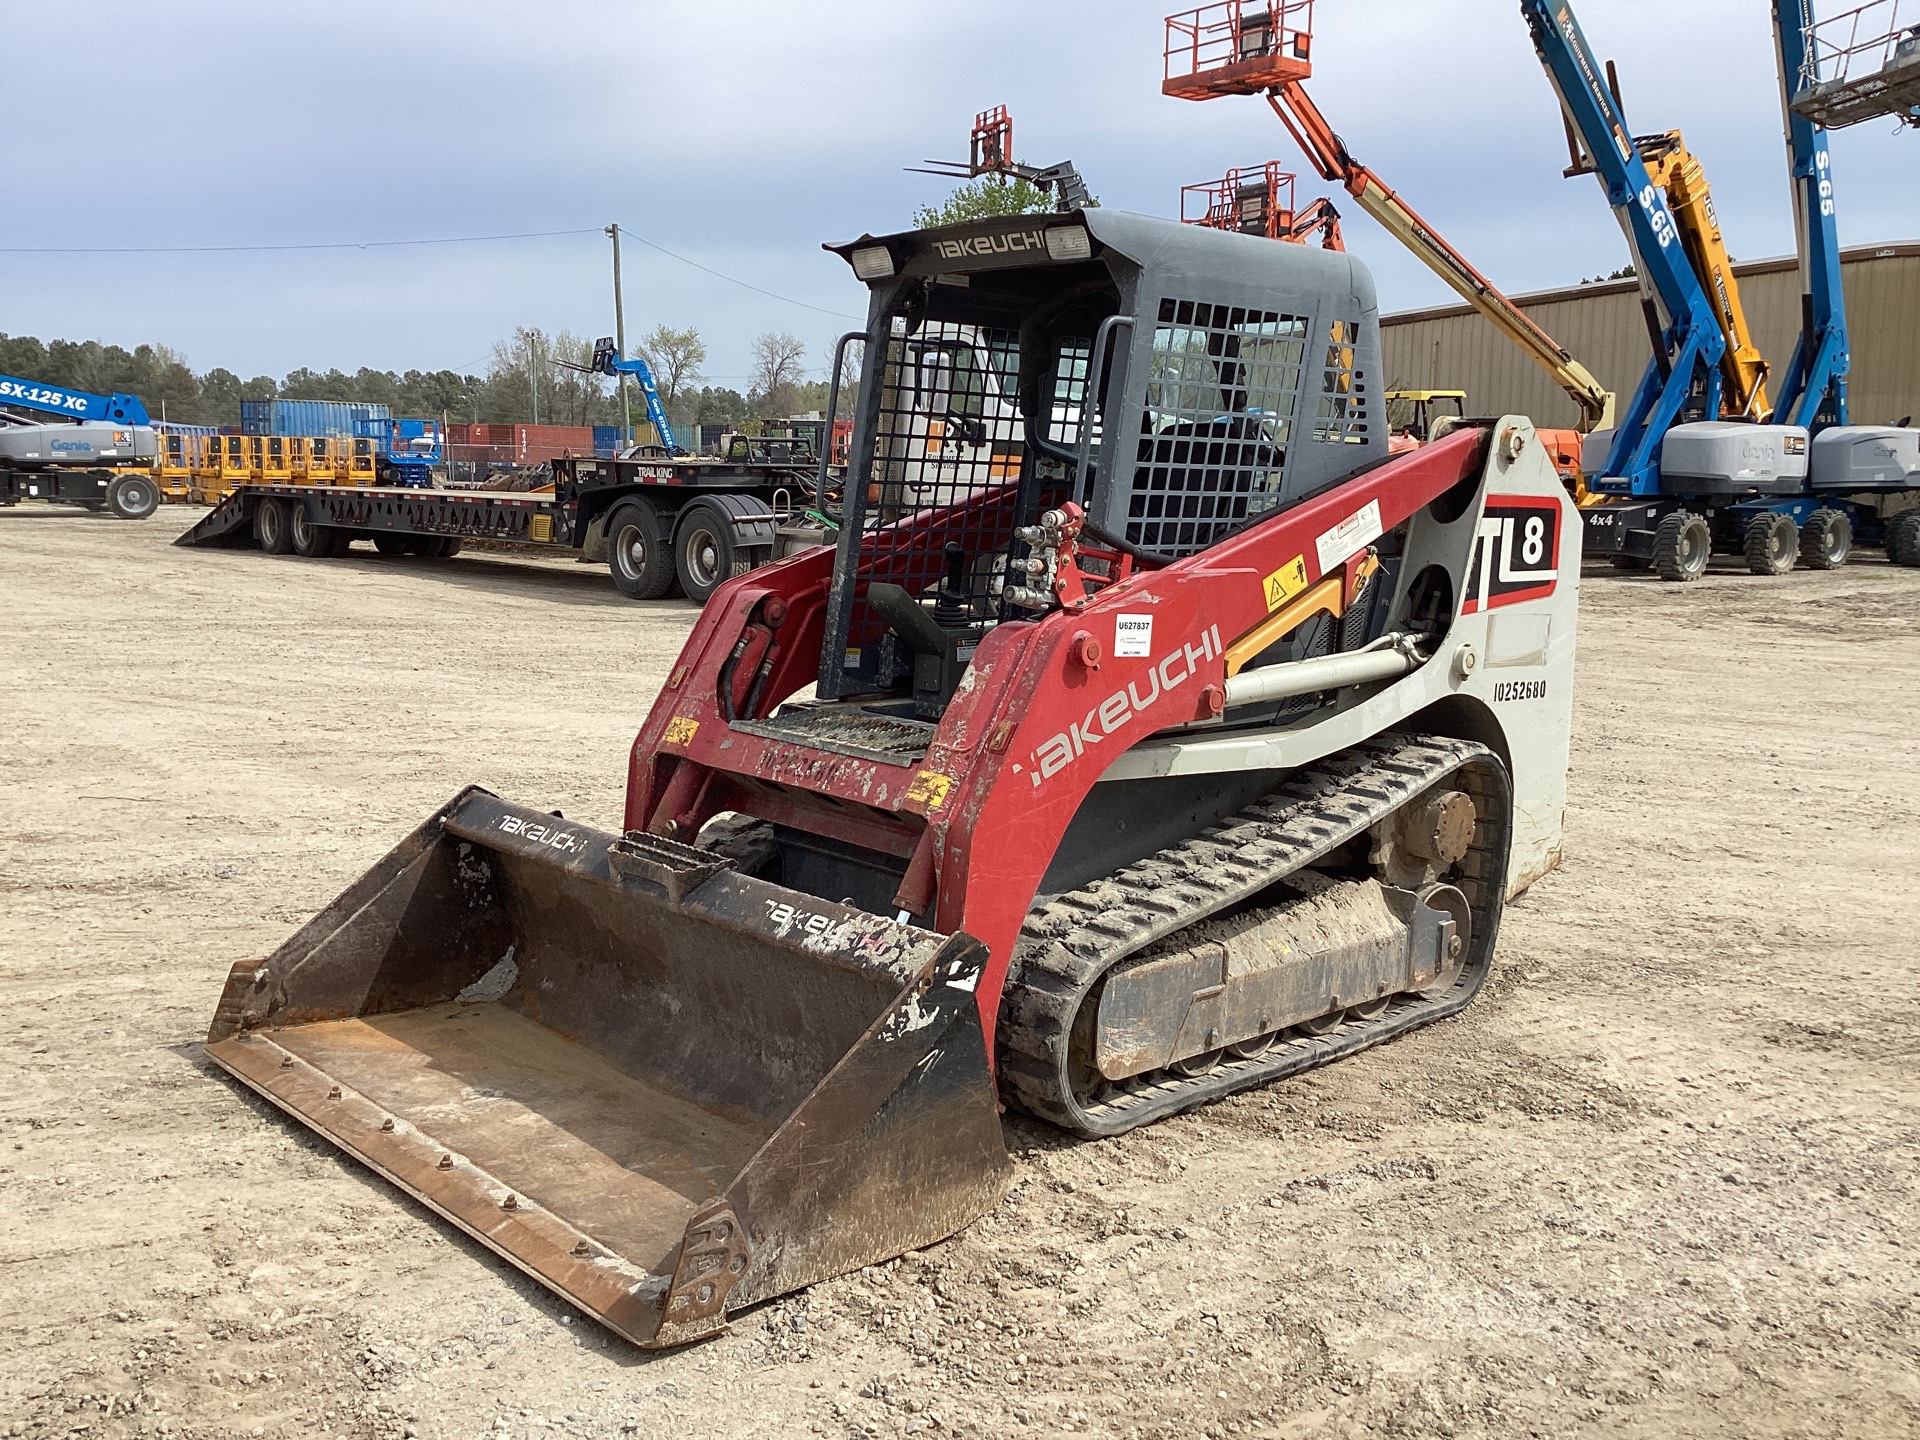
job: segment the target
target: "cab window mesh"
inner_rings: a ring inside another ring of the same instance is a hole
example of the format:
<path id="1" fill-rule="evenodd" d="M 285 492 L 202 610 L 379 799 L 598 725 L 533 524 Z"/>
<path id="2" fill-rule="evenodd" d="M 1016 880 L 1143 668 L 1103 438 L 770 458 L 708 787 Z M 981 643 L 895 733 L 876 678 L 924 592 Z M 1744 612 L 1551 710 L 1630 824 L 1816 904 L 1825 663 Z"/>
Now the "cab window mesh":
<path id="1" fill-rule="evenodd" d="M 1306 319 L 1284 313 L 1169 298 L 1161 301 L 1154 336 L 1125 539 L 1141 548 L 1173 559 L 1196 553 L 1279 505 L 1288 451 L 1293 439 L 1310 327 Z M 1347 374 L 1353 374 L 1349 336 Z"/>
<path id="2" fill-rule="evenodd" d="M 857 493 L 846 496 L 845 514 L 858 535 L 858 585 L 879 581 L 900 585 L 918 599 L 931 595 L 957 564 L 969 619 L 996 619 L 1014 542 L 1018 506 L 1023 468 L 1025 424 L 1017 409 L 1021 363 L 1018 335 L 1011 330 L 929 321 L 911 335 L 894 334 L 886 346 L 884 379 L 870 464 L 850 467 Z M 1060 342 L 1051 387 L 1054 402 L 1047 433 L 1054 444 L 1073 445 L 1086 383 L 1089 339 Z M 843 671 L 883 685 L 892 678 L 882 642 L 889 626 L 858 597 L 851 604 Z"/>
<path id="3" fill-rule="evenodd" d="M 1317 444 L 1364 444 L 1368 439 L 1370 422 L 1366 374 L 1356 369 L 1357 323 L 1339 320 L 1330 323 L 1312 437 Z"/>

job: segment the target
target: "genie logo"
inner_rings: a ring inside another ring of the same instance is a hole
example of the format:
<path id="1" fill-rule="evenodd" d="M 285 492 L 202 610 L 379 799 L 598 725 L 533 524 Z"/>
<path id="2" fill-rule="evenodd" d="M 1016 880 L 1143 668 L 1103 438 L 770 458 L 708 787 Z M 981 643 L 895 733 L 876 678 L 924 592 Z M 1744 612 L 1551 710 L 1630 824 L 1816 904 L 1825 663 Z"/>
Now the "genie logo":
<path id="1" fill-rule="evenodd" d="M 56 453 L 81 453 L 92 454 L 93 448 L 90 442 L 83 440 L 70 441 L 57 439 L 50 442 L 49 449 Z"/>

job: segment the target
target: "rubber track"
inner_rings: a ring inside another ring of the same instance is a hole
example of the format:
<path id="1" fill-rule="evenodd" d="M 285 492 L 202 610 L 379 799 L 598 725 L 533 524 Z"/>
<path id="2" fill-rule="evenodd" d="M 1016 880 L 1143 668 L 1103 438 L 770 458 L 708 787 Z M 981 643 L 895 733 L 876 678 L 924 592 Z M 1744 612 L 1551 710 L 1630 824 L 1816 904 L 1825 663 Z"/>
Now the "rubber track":
<path id="1" fill-rule="evenodd" d="M 1477 744 L 1445 738 L 1388 736 L 1295 773 L 1270 796 L 1198 835 L 1035 908 L 1021 932 L 1003 998 L 999 1029 L 999 1081 L 1006 1100 L 1070 1132 L 1091 1138 L 1116 1134 L 1219 1098 L 1348 1056 L 1460 1011 L 1477 993 L 1489 967 L 1503 904 L 1510 838 L 1511 792 L 1505 768 L 1491 751 Z M 1227 1060 L 1204 1076 L 1186 1078 L 1164 1071 L 1110 1090 L 1106 1099 L 1083 1105 L 1072 1093 L 1069 1051 L 1079 1013 L 1106 972 L 1154 942 L 1244 900 L 1324 857 L 1444 779 L 1469 791 L 1481 816 L 1458 880 L 1470 900 L 1475 928 L 1466 964 L 1452 989 L 1435 999 L 1401 996 L 1373 1020 L 1349 1019 L 1325 1035 L 1286 1034 L 1258 1058 Z"/>

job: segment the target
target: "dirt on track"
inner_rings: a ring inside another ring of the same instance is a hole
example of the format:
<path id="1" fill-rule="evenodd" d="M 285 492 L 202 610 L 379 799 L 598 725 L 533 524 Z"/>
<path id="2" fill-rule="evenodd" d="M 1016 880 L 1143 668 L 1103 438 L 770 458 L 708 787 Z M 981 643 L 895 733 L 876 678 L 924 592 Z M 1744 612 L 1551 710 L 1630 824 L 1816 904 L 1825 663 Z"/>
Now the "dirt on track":
<path id="1" fill-rule="evenodd" d="M 0 514 L 5 680 L 0 879 L 0 1436 L 526 1437 L 863 1435 L 1920 1436 L 1920 1103 L 1915 1100 L 1920 842 L 1920 576 L 1867 556 L 1846 571 L 1761 581 L 1728 571 L 1686 588 L 1588 571 L 1566 863 L 1509 912 L 1490 988 L 1463 1017 L 1327 1070 L 1111 1141 L 1083 1144 L 1014 1117 L 1017 1187 L 999 1210 L 948 1243 L 748 1312 L 718 1341 L 649 1356 L 610 1336 L 209 1067 L 199 1048 L 229 964 L 266 953 L 465 783 L 617 829 L 628 745 L 694 617 L 690 606 L 622 601 L 601 568 L 487 558 L 310 560 L 166 548 L 198 512 L 170 508 L 140 524 L 27 507 Z"/>

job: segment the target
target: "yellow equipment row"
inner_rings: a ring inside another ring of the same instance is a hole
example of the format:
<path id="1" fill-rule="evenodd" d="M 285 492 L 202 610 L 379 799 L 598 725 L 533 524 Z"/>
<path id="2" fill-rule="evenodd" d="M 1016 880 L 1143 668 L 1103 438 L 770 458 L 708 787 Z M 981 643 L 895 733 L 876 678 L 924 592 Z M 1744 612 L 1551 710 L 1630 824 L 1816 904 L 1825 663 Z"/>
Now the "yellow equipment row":
<path id="1" fill-rule="evenodd" d="M 214 505 L 239 485 L 253 482 L 372 486 L 375 482 L 378 463 L 377 441 L 347 438 L 177 434 L 163 434 L 153 473 L 165 499 Z"/>

